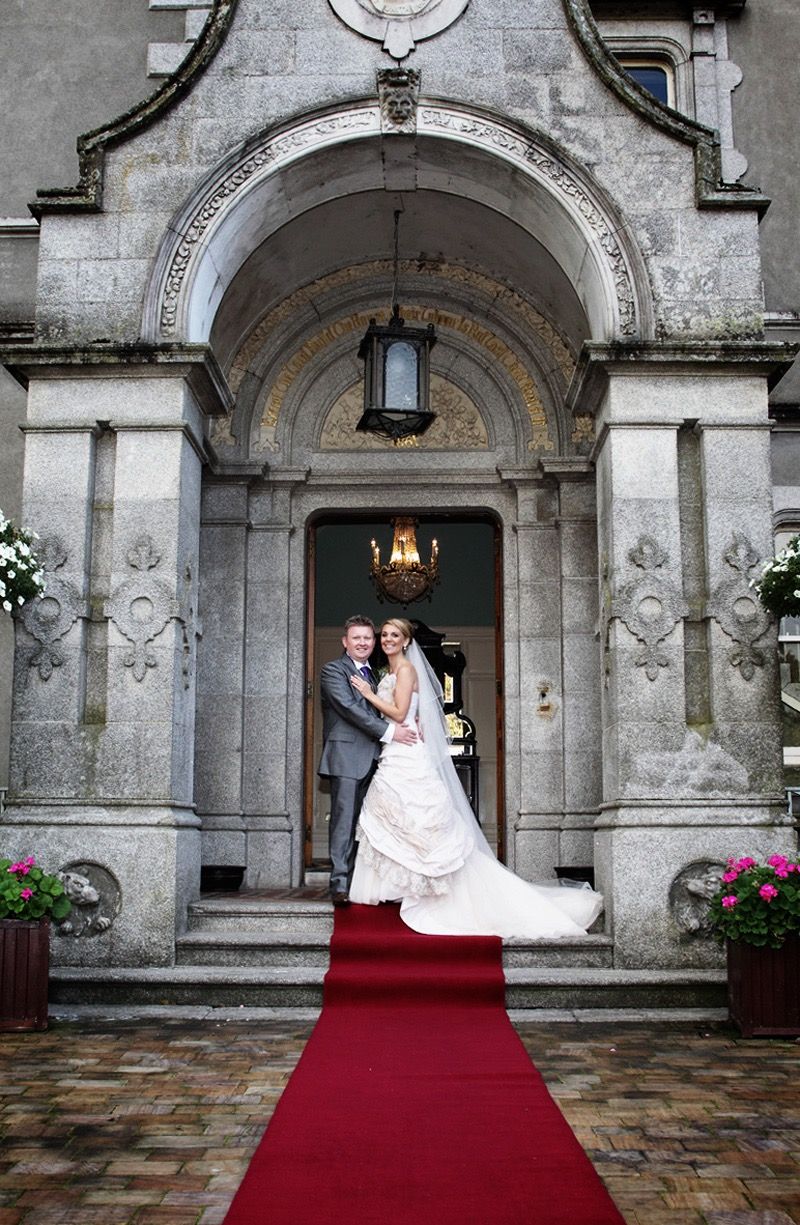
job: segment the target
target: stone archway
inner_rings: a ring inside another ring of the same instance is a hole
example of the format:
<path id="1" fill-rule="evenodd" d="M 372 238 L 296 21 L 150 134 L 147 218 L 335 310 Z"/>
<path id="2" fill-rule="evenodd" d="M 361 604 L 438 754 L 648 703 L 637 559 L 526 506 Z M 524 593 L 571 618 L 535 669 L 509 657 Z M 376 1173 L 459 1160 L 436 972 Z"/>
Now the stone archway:
<path id="1" fill-rule="evenodd" d="M 164 237 L 146 296 L 143 333 L 147 340 L 204 340 L 209 336 L 220 304 L 246 258 L 274 233 L 300 215 L 342 196 L 388 188 L 378 145 L 381 129 L 379 104 L 364 102 L 326 112 L 267 134 L 230 155 L 183 206 Z M 612 204 L 590 175 L 543 135 L 459 105 L 419 101 L 414 192 L 437 191 L 481 204 L 514 221 L 554 260 L 582 304 L 595 339 L 650 337 L 653 329 L 649 285 L 640 254 Z"/>

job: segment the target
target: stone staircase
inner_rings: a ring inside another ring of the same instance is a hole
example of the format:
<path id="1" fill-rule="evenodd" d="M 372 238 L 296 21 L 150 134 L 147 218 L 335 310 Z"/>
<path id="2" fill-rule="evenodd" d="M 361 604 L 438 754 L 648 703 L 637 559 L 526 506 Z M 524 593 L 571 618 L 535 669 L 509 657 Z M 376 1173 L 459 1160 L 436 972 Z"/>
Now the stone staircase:
<path id="1" fill-rule="evenodd" d="M 321 888 L 205 895 L 189 907 L 188 929 L 177 941 L 174 967 L 51 968 L 51 1001 L 58 1004 L 253 1006 L 286 1009 L 321 1008 L 323 979 L 328 965 L 334 911 Z M 628 970 L 614 968 L 613 939 L 603 934 L 590 934 L 572 941 L 505 941 L 503 950 L 507 1006 L 513 1010 L 584 1011 L 588 1010 L 719 1009 L 725 1004 L 725 976 L 723 971 L 690 970 L 678 971 Z"/>

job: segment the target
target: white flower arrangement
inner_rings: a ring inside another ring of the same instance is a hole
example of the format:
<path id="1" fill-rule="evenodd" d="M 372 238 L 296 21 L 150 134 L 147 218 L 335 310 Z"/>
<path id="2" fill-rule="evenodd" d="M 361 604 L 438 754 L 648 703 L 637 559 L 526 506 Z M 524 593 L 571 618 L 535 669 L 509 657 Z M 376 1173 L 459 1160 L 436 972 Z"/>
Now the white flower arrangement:
<path id="1" fill-rule="evenodd" d="M 795 535 L 789 541 L 763 568 L 761 578 L 750 580 L 750 585 L 755 591 L 763 605 L 777 617 L 800 615 L 800 535 Z"/>
<path id="2" fill-rule="evenodd" d="M 43 572 L 36 556 L 34 542 L 38 537 L 36 533 L 29 533 L 17 527 L 0 512 L 0 607 L 9 614 L 35 596 L 42 596 L 45 589 L 45 581 Z"/>

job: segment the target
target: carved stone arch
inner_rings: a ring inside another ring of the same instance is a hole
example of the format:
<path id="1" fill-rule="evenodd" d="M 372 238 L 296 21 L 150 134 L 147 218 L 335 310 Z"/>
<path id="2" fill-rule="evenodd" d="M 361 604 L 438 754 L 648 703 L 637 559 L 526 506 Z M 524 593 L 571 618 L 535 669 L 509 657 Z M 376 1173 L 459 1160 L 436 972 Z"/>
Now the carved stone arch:
<path id="1" fill-rule="evenodd" d="M 245 259 L 292 217 L 354 191 L 384 190 L 380 152 L 380 111 L 377 101 L 362 101 L 303 118 L 251 140 L 219 164 L 179 211 L 165 233 L 145 298 L 143 337 L 152 341 L 207 340 L 219 305 Z M 420 101 L 418 124 L 418 190 L 441 192 L 493 208 L 531 235 L 564 271 L 584 309 L 594 339 L 645 338 L 653 335 L 651 292 L 643 258 L 621 216 L 589 172 L 543 134 L 507 120 L 453 103 Z M 330 173 L 316 177 L 310 173 L 314 159 L 326 157 Z M 304 170 L 303 192 L 286 189 L 300 167 Z M 472 154 L 467 167 L 459 150 L 468 145 Z M 452 165 L 442 173 L 442 155 L 448 151 Z"/>
<path id="2" fill-rule="evenodd" d="M 265 452 L 280 452 L 281 462 L 305 465 L 321 447 L 321 431 L 331 407 L 348 388 L 363 378 L 363 369 L 356 355 L 359 341 L 370 319 L 378 313 L 374 305 L 329 317 L 312 328 L 298 331 L 289 345 L 279 336 L 262 355 L 252 355 L 248 369 L 235 379 L 237 402 L 235 421 L 221 424 L 211 439 L 216 447 L 238 448 L 239 458 L 249 458 Z M 533 452 L 544 454 L 567 453 L 574 449 L 563 405 L 563 376 L 554 377 L 552 354 L 549 365 L 501 326 L 500 321 L 458 314 L 455 305 L 442 309 L 408 302 L 402 310 L 410 324 L 434 322 L 439 339 L 432 355 L 432 375 L 447 380 L 472 402 L 487 432 L 487 449 L 497 450 L 504 462 L 527 462 Z"/>
<path id="3" fill-rule="evenodd" d="M 568 341 L 522 293 L 477 269 L 438 261 L 428 268 L 403 260 L 400 274 L 404 292 L 403 314 L 411 324 L 435 324 L 439 340 L 432 354 L 432 372 L 453 382 L 473 402 L 486 427 L 491 451 L 498 447 L 502 461 L 527 462 L 532 452 L 565 454 L 574 451 L 573 422 L 564 411 L 564 397 L 576 364 Z M 305 466 L 319 449 L 323 422 L 337 398 L 362 377 L 363 368 L 356 355 L 360 339 L 370 319 L 385 316 L 392 269 L 390 261 L 376 260 L 336 270 L 298 288 L 263 314 L 227 358 L 228 379 L 237 401 L 233 418 L 217 425 L 211 439 L 217 449 L 227 448 L 227 459 L 255 458 L 264 452 L 280 452 L 281 461 Z"/>

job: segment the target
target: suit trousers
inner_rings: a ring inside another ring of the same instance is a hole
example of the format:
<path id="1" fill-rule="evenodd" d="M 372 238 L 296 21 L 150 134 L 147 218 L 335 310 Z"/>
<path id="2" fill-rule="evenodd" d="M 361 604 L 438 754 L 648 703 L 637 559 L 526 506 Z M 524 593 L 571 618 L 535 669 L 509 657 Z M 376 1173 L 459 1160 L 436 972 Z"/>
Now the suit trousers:
<path id="1" fill-rule="evenodd" d="M 356 851 L 355 829 L 364 798 L 376 767 L 377 761 L 363 779 L 330 776 L 331 810 L 329 832 L 330 855 L 332 863 L 330 885 L 332 892 L 347 891 L 354 867 Z"/>

